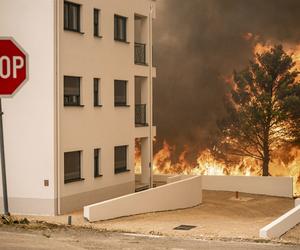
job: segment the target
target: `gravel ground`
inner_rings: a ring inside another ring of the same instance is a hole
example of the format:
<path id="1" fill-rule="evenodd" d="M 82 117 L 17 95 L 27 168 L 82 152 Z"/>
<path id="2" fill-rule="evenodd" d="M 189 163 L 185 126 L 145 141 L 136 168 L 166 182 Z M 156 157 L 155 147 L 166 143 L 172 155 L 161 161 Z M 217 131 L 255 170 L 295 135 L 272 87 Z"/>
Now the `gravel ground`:
<path id="1" fill-rule="evenodd" d="M 284 235 L 280 238 L 285 241 L 292 242 L 300 244 L 300 224 L 299 224 L 296 226 L 285 234 L 286 235 Z"/>
<path id="2" fill-rule="evenodd" d="M 94 223 L 90 223 L 84 220 L 81 212 L 72 213 L 72 221 L 73 225 L 90 227 L 98 229 L 103 229 L 111 231 L 140 233 L 145 234 L 195 238 L 205 238 L 209 237 L 216 238 L 241 238 L 254 239 L 259 237 L 259 229 L 266 225 L 293 207 L 293 199 L 247 194 L 240 194 L 240 199 L 234 199 L 235 194 L 230 192 L 203 191 L 203 204 L 193 208 L 180 210 L 145 214 Z M 32 216 L 26 217 L 30 220 L 40 220 L 52 223 L 64 224 L 67 223 L 67 215 L 62 216 L 48 217 L 37 217 Z M 187 231 L 172 230 L 181 224 L 197 226 L 194 229 Z"/>

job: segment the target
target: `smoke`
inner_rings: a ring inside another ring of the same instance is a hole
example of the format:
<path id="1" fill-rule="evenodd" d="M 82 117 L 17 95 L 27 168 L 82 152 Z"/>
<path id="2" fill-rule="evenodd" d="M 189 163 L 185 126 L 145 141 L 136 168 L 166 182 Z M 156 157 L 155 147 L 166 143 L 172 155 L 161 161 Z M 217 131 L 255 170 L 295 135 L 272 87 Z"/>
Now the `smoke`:
<path id="1" fill-rule="evenodd" d="M 252 56 L 254 45 L 258 42 L 266 42 L 300 44 L 299 14 L 300 0 L 253 0 L 249 1 L 233 0 L 157 0 L 157 18 L 154 23 L 154 63 L 157 68 L 157 78 L 154 82 L 154 121 L 157 126 L 157 135 L 158 143 L 156 147 L 160 147 L 163 139 L 182 148 L 185 144 L 197 150 L 209 147 L 216 133 L 216 120 L 224 115 L 223 98 L 227 87 L 225 78 L 231 75 L 234 69 L 239 70 L 245 67 Z"/>

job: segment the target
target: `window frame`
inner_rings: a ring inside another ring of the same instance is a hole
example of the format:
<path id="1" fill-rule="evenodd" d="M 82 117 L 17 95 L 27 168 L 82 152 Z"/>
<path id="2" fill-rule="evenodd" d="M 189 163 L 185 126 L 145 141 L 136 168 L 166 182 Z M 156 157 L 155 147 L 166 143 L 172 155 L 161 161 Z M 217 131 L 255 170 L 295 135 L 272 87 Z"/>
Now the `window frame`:
<path id="1" fill-rule="evenodd" d="M 128 17 L 123 16 L 116 14 L 114 14 L 114 40 L 117 41 L 121 42 L 128 43 L 127 38 L 127 23 Z M 125 39 L 121 38 L 121 34 L 120 29 L 119 22 L 120 18 L 122 20 L 124 27 L 125 25 L 124 34 L 124 38 Z"/>
<path id="2" fill-rule="evenodd" d="M 128 102 L 128 81 L 126 80 L 114 80 L 114 106 L 117 107 L 129 107 Z M 117 90 L 116 85 L 118 83 L 124 83 L 125 85 L 125 102 L 116 102 L 116 88 Z"/>
<path id="3" fill-rule="evenodd" d="M 75 150 L 77 151 L 72 151 L 64 152 L 64 184 L 66 184 L 74 182 L 82 181 L 85 179 L 83 178 L 82 177 L 82 151 L 80 150 Z M 79 153 L 79 168 L 78 177 L 72 178 L 70 178 L 66 179 L 66 171 L 65 173 L 66 167 L 66 154 L 70 154 L 72 153 Z"/>
<path id="4" fill-rule="evenodd" d="M 129 146 L 127 145 L 121 145 L 119 146 L 115 146 L 114 149 L 114 173 L 117 174 L 123 173 L 125 172 L 129 172 L 130 170 L 128 168 L 128 150 Z M 126 152 L 125 157 L 125 167 L 120 168 L 116 168 L 116 150 L 119 148 L 125 148 Z"/>
<path id="5" fill-rule="evenodd" d="M 63 93 L 64 101 L 63 99 L 64 107 L 81 107 L 85 106 L 81 104 L 81 87 L 82 77 L 78 76 L 76 76 L 64 75 L 64 81 L 63 85 L 64 85 Z M 77 78 L 79 81 L 79 96 L 77 95 L 66 95 L 65 92 L 65 86 L 66 78 Z M 72 103 L 70 104 L 71 103 L 66 103 L 66 96 L 77 96 L 78 100 L 78 102 L 73 104 Z"/>
<path id="6" fill-rule="evenodd" d="M 101 173 L 101 148 L 94 148 L 94 160 L 93 164 L 94 168 L 94 178 L 100 177 L 104 176 Z"/>
<path id="7" fill-rule="evenodd" d="M 68 1 L 64 1 L 64 30 L 76 32 L 78 33 L 82 33 L 81 30 L 81 5 L 73 2 Z M 71 5 L 72 7 L 76 7 L 77 11 L 77 20 L 76 24 L 77 28 L 74 28 L 76 29 L 70 27 L 71 20 L 70 15 L 70 9 Z M 65 18 L 65 6 L 67 6 L 68 10 L 68 25 L 66 25 Z"/>
<path id="8" fill-rule="evenodd" d="M 101 33 L 101 9 L 95 8 L 93 10 L 93 33 L 94 37 L 102 38 Z M 96 15 L 97 13 L 97 17 L 96 19 Z"/>
<path id="9" fill-rule="evenodd" d="M 93 78 L 93 106 L 96 107 L 102 107 L 101 100 L 101 90 L 100 92 L 101 86 L 101 79 L 99 78 Z M 97 89 L 96 87 L 97 85 Z"/>

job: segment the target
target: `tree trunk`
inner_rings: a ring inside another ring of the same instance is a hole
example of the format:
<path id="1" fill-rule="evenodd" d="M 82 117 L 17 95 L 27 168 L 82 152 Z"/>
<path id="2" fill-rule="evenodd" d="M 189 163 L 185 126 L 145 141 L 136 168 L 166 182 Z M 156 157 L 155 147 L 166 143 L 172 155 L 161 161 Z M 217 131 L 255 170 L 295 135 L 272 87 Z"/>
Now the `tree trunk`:
<path id="1" fill-rule="evenodd" d="M 263 168 L 263 176 L 269 176 L 269 164 L 270 160 L 269 155 L 268 153 L 266 157 L 266 155 L 264 156 L 262 170 Z"/>
<path id="2" fill-rule="evenodd" d="M 263 151 L 263 164 L 262 168 L 263 172 L 263 176 L 269 176 L 269 168 L 270 156 L 269 139 L 269 130 L 266 130 L 264 134 Z"/>

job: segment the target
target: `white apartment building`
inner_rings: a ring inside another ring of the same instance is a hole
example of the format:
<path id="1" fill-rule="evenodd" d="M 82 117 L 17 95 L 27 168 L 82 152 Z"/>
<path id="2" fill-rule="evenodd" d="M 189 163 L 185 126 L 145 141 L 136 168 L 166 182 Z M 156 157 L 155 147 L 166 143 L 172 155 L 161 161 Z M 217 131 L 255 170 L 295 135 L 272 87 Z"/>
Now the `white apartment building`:
<path id="1" fill-rule="evenodd" d="M 140 186 L 151 186 L 152 140 L 156 132 L 152 124 L 152 80 L 156 75 L 156 70 L 152 65 L 152 21 L 155 16 L 155 1 L 150 0 L 0 0 L 0 36 L 11 36 L 22 46 L 29 56 L 29 80 L 12 99 L 3 99 L 4 125 L 4 136 L 9 204 L 10 213 L 55 215 L 81 209 L 86 205 L 134 192 L 136 188 L 134 162 L 135 140 L 141 141 L 142 163 L 142 176 Z M 2 197 L 2 182 L 0 189 Z"/>

